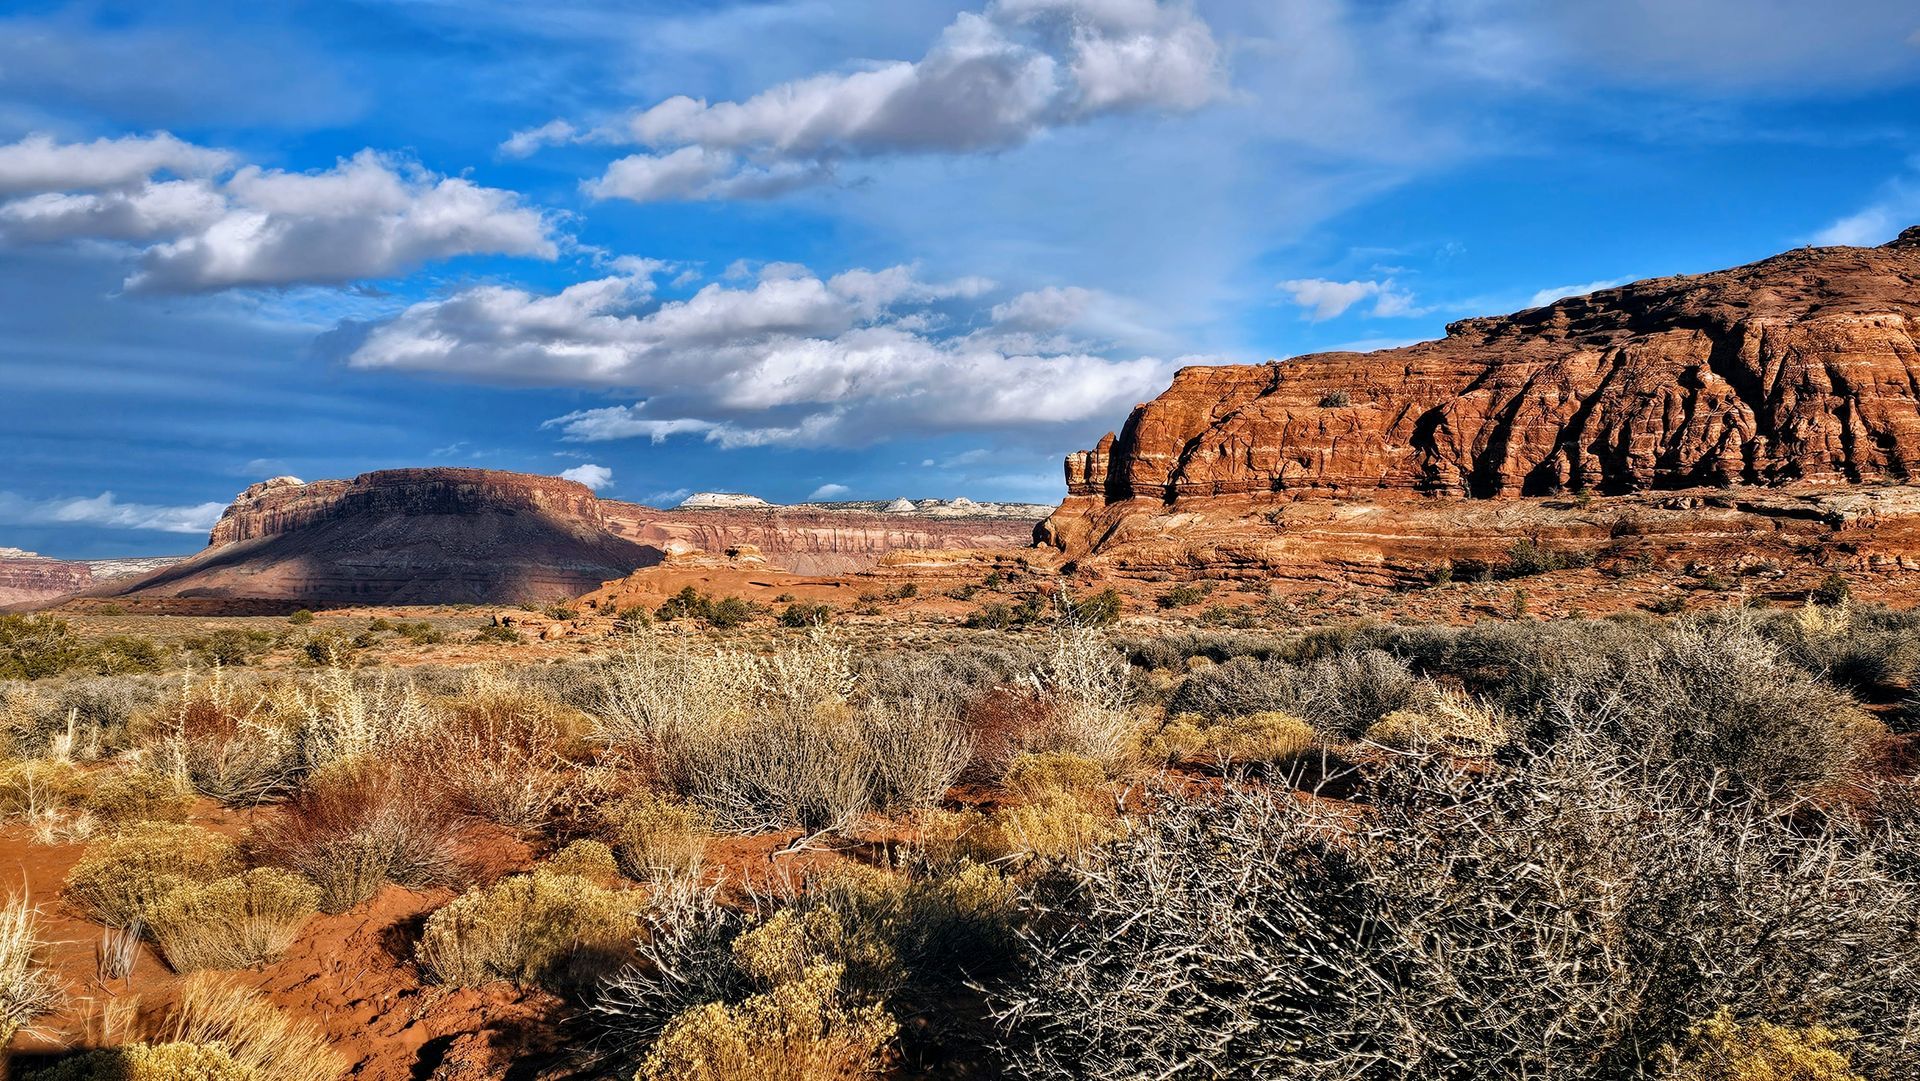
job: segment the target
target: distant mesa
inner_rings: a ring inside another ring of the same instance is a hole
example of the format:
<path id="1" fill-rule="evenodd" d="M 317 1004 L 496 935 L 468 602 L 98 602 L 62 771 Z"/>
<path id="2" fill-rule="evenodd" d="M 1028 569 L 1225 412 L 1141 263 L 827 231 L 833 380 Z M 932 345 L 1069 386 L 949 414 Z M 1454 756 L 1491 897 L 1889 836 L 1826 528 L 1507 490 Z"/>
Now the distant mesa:
<path id="1" fill-rule="evenodd" d="M 709 557 L 739 565 L 779 566 L 805 574 L 844 574 L 869 569 L 894 549 L 913 548 L 1024 546 L 1048 508 L 953 501 L 966 516 L 930 513 L 916 503 L 910 515 L 881 514 L 879 504 L 778 505 L 743 493 L 700 493 L 670 511 L 597 497 L 583 485 L 554 477 L 475 469 L 420 468 L 376 471 L 347 480 L 268 479 L 244 489 L 215 524 L 206 549 L 184 560 L 124 561 L 136 577 L 108 580 L 85 565 L 33 559 L 0 560 L 0 596 L 32 601 L 85 591 L 88 596 L 147 599 L 212 611 L 224 603 L 250 610 L 306 606 L 444 604 L 511 604 L 575 596 L 663 561 Z"/>

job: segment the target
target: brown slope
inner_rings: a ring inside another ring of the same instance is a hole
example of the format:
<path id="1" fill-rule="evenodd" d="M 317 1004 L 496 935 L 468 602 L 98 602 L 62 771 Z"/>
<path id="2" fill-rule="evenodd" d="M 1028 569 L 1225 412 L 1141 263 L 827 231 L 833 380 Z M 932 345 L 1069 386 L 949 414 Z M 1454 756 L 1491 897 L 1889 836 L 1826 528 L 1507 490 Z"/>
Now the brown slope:
<path id="1" fill-rule="evenodd" d="M 1180 553 L 1163 552 L 1147 562 L 1207 563 L 1209 546 L 1251 550 L 1285 528 L 1289 505 L 1322 497 L 1381 504 L 1418 495 L 1480 502 L 1575 491 L 1611 494 L 1690 488 L 1783 487 L 1823 491 L 1866 483 L 1905 484 L 1920 456 L 1920 227 L 1884 247 L 1800 249 L 1732 270 L 1638 282 L 1507 316 L 1457 321 L 1442 340 L 1372 353 L 1324 353 L 1266 364 L 1183 369 L 1162 396 L 1135 409 L 1119 434 L 1067 459 L 1068 498 L 1036 535 L 1075 557 L 1183 534 Z M 1452 516 L 1463 537 L 1475 536 L 1473 512 Z"/>

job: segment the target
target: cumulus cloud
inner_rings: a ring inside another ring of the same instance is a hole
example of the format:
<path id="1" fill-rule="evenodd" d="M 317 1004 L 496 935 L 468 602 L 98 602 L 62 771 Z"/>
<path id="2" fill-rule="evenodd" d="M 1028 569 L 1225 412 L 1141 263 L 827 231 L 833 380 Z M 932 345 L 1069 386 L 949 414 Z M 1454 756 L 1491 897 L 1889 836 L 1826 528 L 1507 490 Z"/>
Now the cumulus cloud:
<path id="1" fill-rule="evenodd" d="M 209 532 L 227 506 L 223 502 L 210 502 L 187 506 L 172 506 L 120 502 L 110 490 L 97 496 L 33 500 L 8 492 L 0 492 L 0 523 L 19 525 L 78 525 L 191 534 Z"/>
<path id="2" fill-rule="evenodd" d="M 584 133 L 562 120 L 513 135 L 502 150 L 518 154 L 552 142 L 626 140 L 650 149 L 615 161 L 585 188 L 592 196 L 640 201 L 768 197 L 829 178 L 837 160 L 891 154 L 968 152 L 1016 147 L 1046 130 L 1109 114 L 1145 110 L 1177 112 L 1196 110 L 1225 92 L 1222 53 L 1208 25 L 1180 0 L 996 0 L 984 12 L 961 12 L 919 60 L 882 63 L 849 73 L 821 73 L 775 86 L 744 100 L 713 102 L 678 95 L 631 115 L 619 129 Z"/>
<path id="3" fill-rule="evenodd" d="M 849 271 L 826 278 L 790 264 L 769 264 L 749 284 L 709 284 L 689 298 L 657 302 L 647 282 L 618 276 L 578 283 L 551 295 L 490 284 L 414 305 L 362 335 L 346 359 L 354 367 L 434 373 L 505 384 L 593 387 L 633 391 L 641 402 L 575 411 L 546 422 L 571 442 L 694 436 L 724 447 L 812 443 L 863 443 L 898 433 L 1018 428 L 1113 416 L 1162 389 L 1174 365 L 1155 356 L 1113 360 L 1087 349 L 1029 350 L 1019 336 L 941 330 L 973 321 L 960 311 L 988 286 L 978 279 L 926 282 L 908 267 Z"/>
<path id="4" fill-rule="evenodd" d="M 1344 282 L 1318 278 L 1286 280 L 1277 285 L 1287 293 L 1293 304 L 1307 310 L 1307 319 L 1317 322 L 1338 317 L 1360 302 L 1369 298 L 1375 300 L 1370 314 L 1377 317 L 1397 317 L 1423 314 L 1427 310 L 1416 306 L 1412 294 L 1397 288 L 1392 280 L 1357 280 Z"/>
<path id="5" fill-rule="evenodd" d="M 559 254 L 551 220 L 512 192 L 440 175 L 368 149 L 317 172 L 291 172 L 248 165 L 227 172 L 232 157 L 161 136 L 61 145 L 39 135 L 0 148 L 0 190 L 16 197 L 0 203 L 0 245 L 100 239 L 132 245 L 135 268 L 125 282 L 129 290 L 157 292 L 201 292 L 243 286 L 334 284 L 401 274 L 429 262 L 474 253 L 552 258 Z M 196 171 L 204 175 L 167 178 L 166 174 Z"/>
<path id="6" fill-rule="evenodd" d="M 183 177 L 211 175 L 226 170 L 233 162 L 232 154 L 187 143 L 163 131 L 149 135 L 98 139 L 89 143 L 59 143 L 45 133 L 32 134 L 15 143 L 0 147 L 0 196 L 55 191 L 91 191 L 144 185 L 153 175 L 165 173 Z"/>
<path id="7" fill-rule="evenodd" d="M 851 493 L 851 489 L 847 485 L 836 483 L 824 483 L 817 487 L 806 498 L 810 500 L 837 500 L 842 499 Z"/>
<path id="8" fill-rule="evenodd" d="M 579 483 L 596 492 L 611 486 L 613 474 L 611 469 L 597 464 L 584 464 L 563 471 L 557 475 L 562 479 Z"/>

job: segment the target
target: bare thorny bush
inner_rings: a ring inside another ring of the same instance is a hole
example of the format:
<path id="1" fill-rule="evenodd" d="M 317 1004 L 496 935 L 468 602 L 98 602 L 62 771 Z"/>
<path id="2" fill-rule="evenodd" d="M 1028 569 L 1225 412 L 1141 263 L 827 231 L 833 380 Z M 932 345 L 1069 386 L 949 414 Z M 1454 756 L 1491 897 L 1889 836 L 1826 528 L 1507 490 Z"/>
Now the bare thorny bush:
<path id="1" fill-rule="evenodd" d="M 1466 771 L 1425 756 L 1405 756 L 1375 776 L 1363 814 L 1247 789 L 1200 801 L 1170 800 L 1099 860 L 1061 871 L 1033 892 L 1030 967 L 996 998 L 1015 1075 L 1032 1078 L 1184 1079 L 1235 1076 L 1331 1079 L 1623 1078 L 1645 1076 L 1657 1053 L 1721 1009 L 1782 1024 L 1819 1023 L 1850 1031 L 1846 1049 L 1869 1076 L 1908 1076 L 1920 1068 L 1920 890 L 1890 863 L 1903 840 L 1838 818 L 1783 818 L 1753 801 L 1704 805 L 1679 769 L 1592 731 L 1577 731 L 1509 766 Z"/>

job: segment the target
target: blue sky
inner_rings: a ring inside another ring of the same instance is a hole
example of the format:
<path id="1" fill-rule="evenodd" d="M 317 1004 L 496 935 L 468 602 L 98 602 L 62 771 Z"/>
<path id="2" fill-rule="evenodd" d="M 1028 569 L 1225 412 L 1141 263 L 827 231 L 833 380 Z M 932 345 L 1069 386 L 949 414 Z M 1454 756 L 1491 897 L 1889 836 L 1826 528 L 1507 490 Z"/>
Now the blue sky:
<path id="1" fill-rule="evenodd" d="M 0 4 L 0 543 L 73 558 L 189 551 L 236 490 L 265 476 L 338 477 L 382 467 L 445 463 L 579 476 L 615 498 L 669 503 L 693 489 L 745 490 L 775 500 L 931 496 L 1054 501 L 1062 452 L 1089 445 L 1185 363 L 1239 362 L 1432 338 L 1459 316 L 1504 312 L 1631 278 L 1721 268 L 1804 243 L 1879 243 L 1920 218 L 1920 11 L 1907 1 L 1813 5 L 1790 0 L 1286 0 L 1041 0 L 723 3 L 469 2 L 149 3 Z"/>

